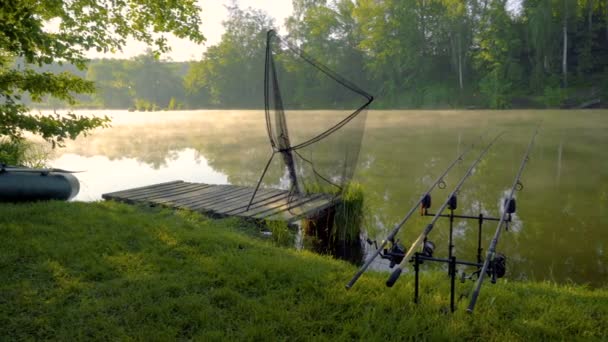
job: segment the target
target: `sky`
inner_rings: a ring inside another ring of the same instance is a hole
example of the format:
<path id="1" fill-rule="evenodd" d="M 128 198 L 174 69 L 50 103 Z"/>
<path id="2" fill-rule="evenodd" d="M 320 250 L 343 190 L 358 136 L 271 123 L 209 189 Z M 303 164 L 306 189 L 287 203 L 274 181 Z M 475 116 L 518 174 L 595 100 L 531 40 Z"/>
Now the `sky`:
<path id="1" fill-rule="evenodd" d="M 160 59 L 170 59 L 174 61 L 200 60 L 205 49 L 220 42 L 221 35 L 225 31 L 221 22 L 227 19 L 228 12 L 225 6 L 231 4 L 233 0 L 197 0 L 201 9 L 202 25 L 201 30 L 206 39 L 204 43 L 200 45 L 186 40 L 170 37 L 168 42 L 173 50 L 162 55 Z M 292 12 L 292 0 L 239 0 L 235 2 L 243 9 L 250 7 L 256 9 L 260 9 L 264 11 L 274 18 L 277 25 L 282 26 L 284 21 Z M 146 49 L 146 45 L 137 41 L 129 40 L 121 52 L 113 54 L 109 53 L 105 54 L 94 51 L 90 51 L 86 56 L 90 58 L 130 58 L 140 54 Z"/>

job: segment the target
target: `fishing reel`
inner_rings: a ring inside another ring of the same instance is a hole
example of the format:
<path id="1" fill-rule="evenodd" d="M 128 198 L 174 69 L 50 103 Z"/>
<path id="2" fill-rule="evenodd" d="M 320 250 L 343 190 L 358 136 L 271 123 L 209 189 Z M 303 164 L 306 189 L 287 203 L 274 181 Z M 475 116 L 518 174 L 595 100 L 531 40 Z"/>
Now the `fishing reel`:
<path id="1" fill-rule="evenodd" d="M 388 248 L 384 248 L 379 254 L 381 258 L 386 259 L 390 261 L 389 267 L 392 268 L 396 265 L 401 263 L 403 260 L 407 251 L 405 247 L 397 241 L 393 241 L 389 240 L 392 245 Z M 367 239 L 368 244 L 374 245 L 377 250 L 378 248 L 376 241 L 372 241 L 369 239 Z"/>
<path id="2" fill-rule="evenodd" d="M 435 248 L 435 244 L 431 241 L 429 240 L 425 240 L 423 244 L 423 246 L 421 254 L 422 255 L 429 258 L 432 258 L 434 253 Z"/>
<path id="3" fill-rule="evenodd" d="M 506 256 L 500 253 L 496 253 L 495 257 L 489 264 L 486 274 L 490 277 L 493 284 L 496 283 L 497 279 L 505 277 L 506 271 Z M 464 272 L 461 273 L 461 283 L 463 283 L 467 280 L 474 280 L 478 279 L 481 271 L 481 269 L 477 269 L 477 270 L 468 275 Z"/>
<path id="4" fill-rule="evenodd" d="M 491 278 L 491 283 L 496 283 L 497 278 L 503 278 L 506 273 L 506 256 L 500 253 L 497 253 L 491 261 L 489 265 L 487 273 Z"/>

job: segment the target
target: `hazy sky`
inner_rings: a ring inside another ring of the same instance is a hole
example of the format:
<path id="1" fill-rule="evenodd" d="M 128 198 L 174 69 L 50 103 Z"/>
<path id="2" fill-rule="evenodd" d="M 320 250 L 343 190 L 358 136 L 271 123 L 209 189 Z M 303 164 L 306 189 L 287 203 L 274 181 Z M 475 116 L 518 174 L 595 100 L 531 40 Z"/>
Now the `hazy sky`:
<path id="1" fill-rule="evenodd" d="M 202 10 L 201 14 L 202 20 L 202 31 L 207 40 L 201 45 L 185 40 L 178 39 L 173 37 L 169 40 L 169 44 L 172 48 L 171 52 L 162 55 L 162 59 L 170 58 L 175 61 L 194 60 L 200 59 L 207 46 L 214 45 L 218 43 L 224 30 L 221 22 L 226 19 L 228 14 L 225 5 L 231 4 L 232 0 L 197 0 Z M 244 9 L 248 7 L 263 10 L 275 19 L 277 25 L 281 26 L 286 18 L 292 13 L 292 4 L 291 0 L 238 0 L 239 7 Z M 134 41 L 129 41 L 127 45 L 123 48 L 123 52 L 115 54 L 104 54 L 91 51 L 86 55 L 90 58 L 129 58 L 142 53 L 147 48 L 145 44 Z"/>

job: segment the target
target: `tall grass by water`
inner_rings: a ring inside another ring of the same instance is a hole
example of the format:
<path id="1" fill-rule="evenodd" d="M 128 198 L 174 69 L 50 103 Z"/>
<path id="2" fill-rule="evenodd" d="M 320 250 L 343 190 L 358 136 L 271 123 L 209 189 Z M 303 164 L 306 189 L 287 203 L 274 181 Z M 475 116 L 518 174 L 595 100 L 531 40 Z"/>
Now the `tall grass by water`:
<path id="1" fill-rule="evenodd" d="M 364 194 L 362 186 L 358 183 L 350 182 L 343 192 L 335 211 L 334 219 L 331 234 L 332 241 L 338 243 L 342 242 L 349 243 L 359 242 L 360 234 L 364 219 Z"/>

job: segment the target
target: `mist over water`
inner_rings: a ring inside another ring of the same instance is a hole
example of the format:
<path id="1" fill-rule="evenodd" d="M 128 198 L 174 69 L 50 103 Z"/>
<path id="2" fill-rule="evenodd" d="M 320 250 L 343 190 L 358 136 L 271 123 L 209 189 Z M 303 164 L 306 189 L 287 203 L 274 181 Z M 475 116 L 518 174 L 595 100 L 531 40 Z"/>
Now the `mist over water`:
<path id="1" fill-rule="evenodd" d="M 608 283 L 608 256 L 605 251 L 608 240 L 608 139 L 608 111 L 370 111 L 355 179 L 363 185 L 368 212 L 365 224 L 366 235 L 380 242 L 416 201 L 428 186 L 466 146 L 477 144 L 458 166 L 446 177 L 447 188 L 434 190 L 432 211 L 437 209 L 484 146 L 501 130 L 507 132 L 480 164 L 459 193 L 457 214 L 498 216 L 505 192 L 511 186 L 522 156 L 537 123 L 542 119 L 543 125 L 522 178 L 523 190 L 518 192 L 516 220 L 509 231 L 502 234 L 497 250 L 507 256 L 507 278 L 569 281 L 599 286 Z M 143 113 L 98 112 L 113 117 L 112 128 L 96 131 L 91 136 L 68 143 L 66 148 L 56 151 L 50 166 L 86 172 L 76 174 L 81 183 L 81 192 L 76 199 L 87 201 L 100 199 L 102 193 L 175 180 L 220 184 L 255 185 L 271 152 L 262 111 L 219 111 L 215 110 Z M 456 221 L 454 234 L 455 256 L 474 261 L 477 250 L 477 221 Z M 292 117 L 300 131 L 292 134 L 306 137 L 322 128 L 317 112 L 303 112 Z M 440 220 L 429 237 L 436 245 L 436 255 L 440 257 L 447 255 L 448 221 Z M 415 216 L 403 228 L 399 238 L 407 247 L 431 218 Z M 280 163 L 273 163 L 265 186 L 278 187 L 285 172 Z M 483 240 L 484 254 L 496 227 L 496 222 L 488 222 L 484 224 Z"/>

